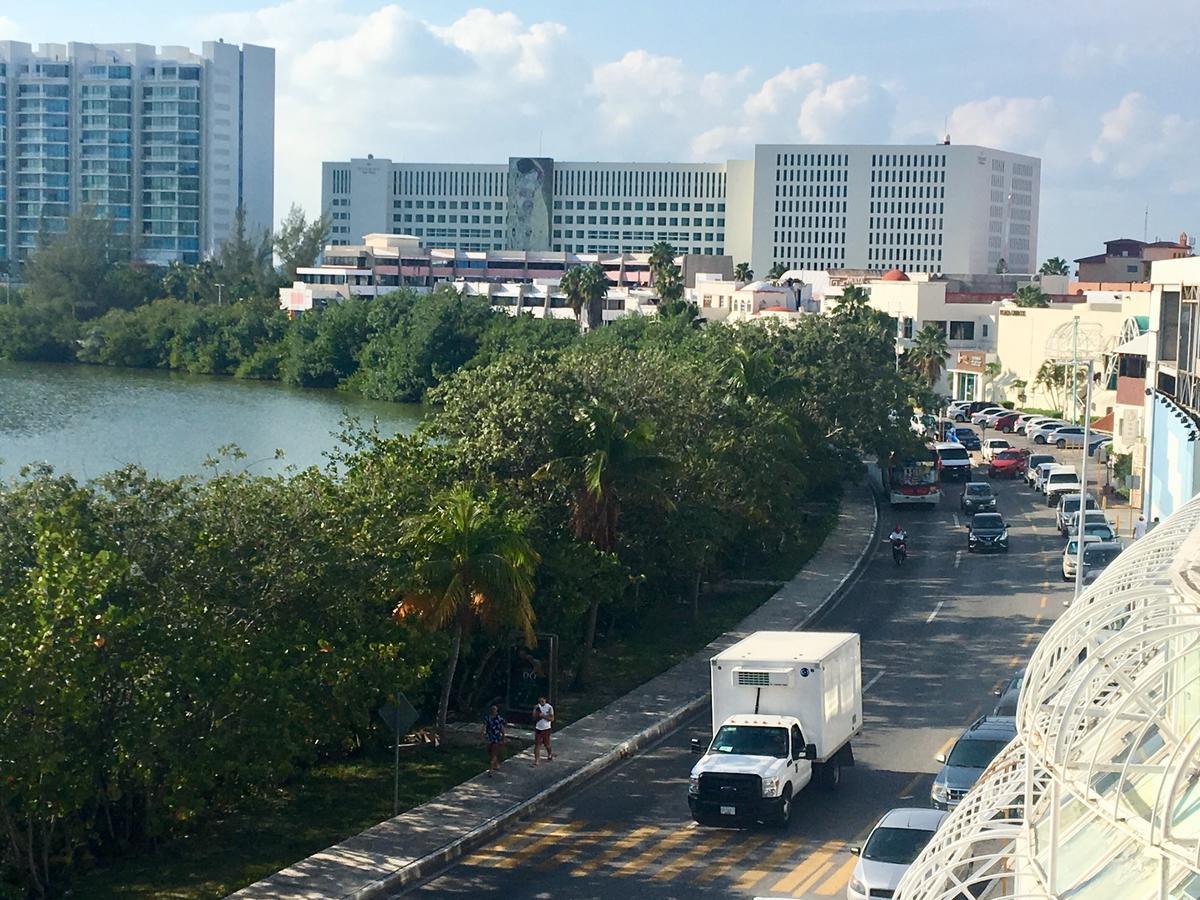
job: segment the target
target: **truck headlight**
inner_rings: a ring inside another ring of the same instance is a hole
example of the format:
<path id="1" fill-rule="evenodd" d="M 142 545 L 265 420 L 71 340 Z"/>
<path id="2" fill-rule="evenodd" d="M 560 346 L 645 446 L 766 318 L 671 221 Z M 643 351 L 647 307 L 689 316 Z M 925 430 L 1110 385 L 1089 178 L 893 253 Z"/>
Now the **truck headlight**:
<path id="1" fill-rule="evenodd" d="M 851 893 L 866 896 L 868 892 L 865 884 L 856 878 L 852 877 L 849 882 L 849 889 Z"/>
<path id="2" fill-rule="evenodd" d="M 947 785 L 935 783 L 932 788 L 931 793 L 932 799 L 936 802 L 947 802 L 949 798 L 949 790 Z"/>
<path id="3" fill-rule="evenodd" d="M 1005 529 L 1000 536 L 1000 541 L 1007 541 L 1009 537 L 1007 529 Z"/>
<path id="4" fill-rule="evenodd" d="M 699 793 L 699 776 L 695 774 L 689 775 L 689 785 L 688 790 L 689 794 L 696 795 Z"/>
<path id="5" fill-rule="evenodd" d="M 780 777 L 764 778 L 762 784 L 762 796 L 765 798 L 772 798 L 780 796 L 782 788 L 782 780 Z"/>

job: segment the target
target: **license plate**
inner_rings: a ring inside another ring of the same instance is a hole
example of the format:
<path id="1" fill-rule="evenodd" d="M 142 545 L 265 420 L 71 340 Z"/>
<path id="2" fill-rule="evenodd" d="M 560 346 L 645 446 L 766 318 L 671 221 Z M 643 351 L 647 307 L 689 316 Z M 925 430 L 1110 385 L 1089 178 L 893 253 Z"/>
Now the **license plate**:
<path id="1" fill-rule="evenodd" d="M 736 810 L 734 806 L 720 806 L 720 814 L 725 815 L 736 815 Z"/>

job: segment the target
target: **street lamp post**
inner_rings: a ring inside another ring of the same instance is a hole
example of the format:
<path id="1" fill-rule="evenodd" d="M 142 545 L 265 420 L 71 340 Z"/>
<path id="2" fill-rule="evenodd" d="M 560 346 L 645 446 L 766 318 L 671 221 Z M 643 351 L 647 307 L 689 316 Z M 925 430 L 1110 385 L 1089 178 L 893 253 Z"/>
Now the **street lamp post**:
<path id="1" fill-rule="evenodd" d="M 1089 454 L 1090 432 L 1090 415 L 1092 399 L 1094 361 L 1090 359 L 1087 362 L 1087 379 L 1085 405 L 1084 404 L 1083 447 L 1080 474 L 1080 501 L 1076 539 L 1077 543 L 1077 552 L 1074 594 L 1074 599 L 1078 599 L 1082 589 L 1084 552 L 1085 544 L 1086 500 L 1088 493 L 1087 470 L 1087 462 Z M 1077 367 L 1077 361 L 1072 359 L 1073 368 Z"/>
<path id="2" fill-rule="evenodd" d="M 225 285 L 222 283 L 214 283 L 218 291 L 218 306 L 222 305 L 222 290 Z"/>

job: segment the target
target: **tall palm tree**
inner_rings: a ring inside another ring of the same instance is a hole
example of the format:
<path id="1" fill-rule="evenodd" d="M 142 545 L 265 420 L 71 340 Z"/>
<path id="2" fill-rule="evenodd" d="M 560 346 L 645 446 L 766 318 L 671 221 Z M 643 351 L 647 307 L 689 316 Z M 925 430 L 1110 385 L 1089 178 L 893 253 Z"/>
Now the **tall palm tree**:
<path id="1" fill-rule="evenodd" d="M 658 241 L 649 250 L 649 259 L 651 282 L 655 280 L 661 270 L 674 264 L 677 253 L 676 249 L 667 241 Z"/>
<path id="2" fill-rule="evenodd" d="M 782 277 L 788 270 L 788 268 L 783 262 L 776 262 L 771 268 L 769 272 L 769 277 L 772 281 L 776 281 Z"/>
<path id="3" fill-rule="evenodd" d="M 560 288 L 566 296 L 574 312 L 581 332 L 587 332 L 599 326 L 603 319 L 603 301 L 607 295 L 608 281 L 602 265 L 598 263 L 592 263 L 587 265 L 574 267 L 565 272 L 560 282 Z"/>
<path id="4" fill-rule="evenodd" d="M 647 421 L 629 422 L 615 409 L 597 400 L 593 400 L 576 410 L 573 427 L 562 437 L 562 454 L 536 470 L 535 477 L 553 479 L 569 487 L 570 528 L 577 539 L 590 543 L 603 553 L 614 554 L 618 548 L 622 508 L 625 498 L 635 493 L 642 498 L 668 507 L 672 505 L 660 477 L 676 468 L 673 462 L 656 451 L 654 427 Z M 583 653 L 575 681 L 581 685 L 586 683 L 594 644 L 598 612 L 602 598 L 598 592 L 593 595 L 588 612 Z"/>
<path id="5" fill-rule="evenodd" d="M 524 534 L 524 523 L 514 516 L 498 513 L 460 486 L 443 496 L 429 512 L 406 523 L 406 538 L 418 559 L 411 584 L 401 595 L 392 613 L 397 622 L 412 619 L 431 629 L 450 630 L 452 637 L 439 704 L 437 724 L 439 736 L 444 736 L 450 695 L 465 632 L 476 627 L 495 633 L 515 632 L 527 644 L 533 644 L 533 573 L 540 558 Z"/>
<path id="6" fill-rule="evenodd" d="M 869 309 L 869 294 L 862 286 L 852 285 L 846 285 L 843 290 L 835 310 L 836 315 L 848 317 L 854 317 Z"/>
<path id="7" fill-rule="evenodd" d="M 936 384 L 945 368 L 949 352 L 946 334 L 937 325 L 930 323 L 921 328 L 915 336 L 913 346 L 907 351 L 907 357 L 916 372 L 920 374 L 930 387 Z"/>
<path id="8" fill-rule="evenodd" d="M 753 270 L 748 262 L 740 262 L 735 267 L 734 272 L 735 280 L 744 283 L 750 282 L 753 278 Z"/>
<path id="9" fill-rule="evenodd" d="M 1064 276 L 1069 275 L 1070 271 L 1069 264 L 1063 258 L 1055 256 L 1044 261 L 1039 270 L 1039 274 L 1046 275 L 1060 275 Z"/>
<path id="10" fill-rule="evenodd" d="M 684 283 L 678 266 L 672 264 L 657 271 L 654 281 L 654 287 L 660 301 L 671 302 L 680 300 L 684 292 Z"/>
<path id="11" fill-rule="evenodd" d="M 1027 284 L 1018 288 L 1014 296 L 1014 302 L 1018 307 L 1033 308 L 1046 308 L 1049 304 L 1049 296 L 1042 291 L 1037 284 Z"/>

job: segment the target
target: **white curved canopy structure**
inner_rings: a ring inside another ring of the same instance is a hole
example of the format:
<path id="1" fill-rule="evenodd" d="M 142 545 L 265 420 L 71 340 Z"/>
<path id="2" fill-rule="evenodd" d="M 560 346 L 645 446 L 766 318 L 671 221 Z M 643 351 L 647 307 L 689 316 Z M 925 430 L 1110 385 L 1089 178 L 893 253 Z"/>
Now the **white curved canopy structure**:
<path id="1" fill-rule="evenodd" d="M 983 900 L 989 898 L 1076 900 L 1181 900 L 1200 897 L 1200 498 L 1195 498 L 1124 552 L 1046 633 L 1034 652 L 1024 681 L 1018 714 L 1018 736 L 996 760 L 907 873 L 895 893 L 904 900 Z"/>

